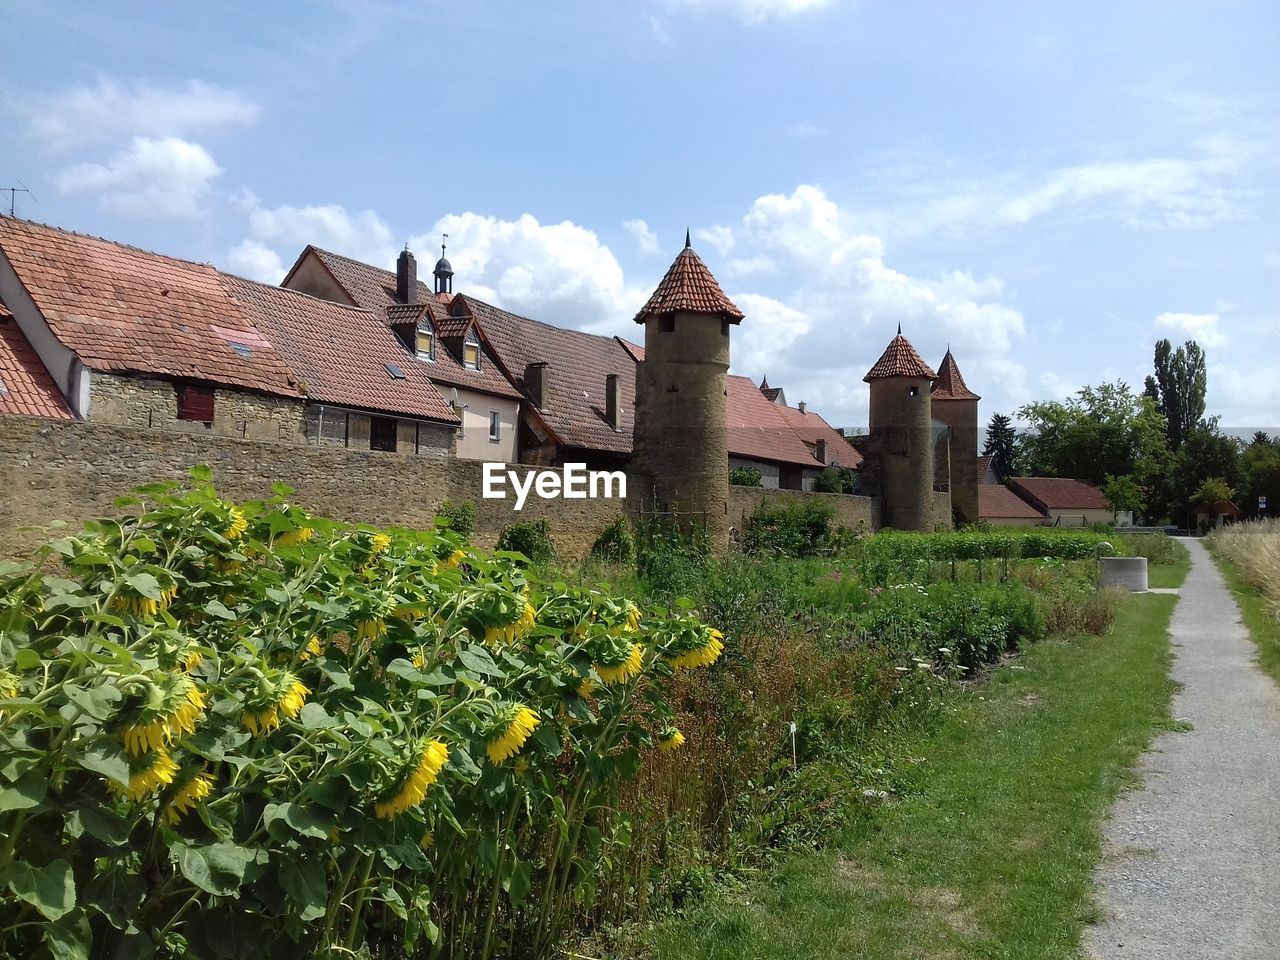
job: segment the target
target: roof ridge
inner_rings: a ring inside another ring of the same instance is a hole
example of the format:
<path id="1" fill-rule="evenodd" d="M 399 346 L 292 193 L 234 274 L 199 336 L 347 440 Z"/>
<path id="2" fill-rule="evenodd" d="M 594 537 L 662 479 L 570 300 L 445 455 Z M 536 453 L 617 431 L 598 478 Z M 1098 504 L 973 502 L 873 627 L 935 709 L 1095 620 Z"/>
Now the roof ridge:
<path id="1" fill-rule="evenodd" d="M 641 324 L 651 315 L 681 312 L 719 316 L 733 323 L 739 323 L 745 315 L 723 291 L 710 269 L 691 246 L 686 246 L 675 258 L 654 290 L 633 320 Z"/>
<path id="2" fill-rule="evenodd" d="M 77 238 L 101 242 L 119 248 L 189 266 L 207 267 L 217 272 L 222 272 L 209 261 L 197 261 L 179 257 L 116 240 L 112 240 L 98 235 L 76 231 L 39 221 L 29 220 L 0 214 L 0 220 L 16 224 L 23 224 Z"/>
<path id="3" fill-rule="evenodd" d="M 320 297 L 291 288 L 268 283 L 218 269 L 212 268 L 222 277 L 246 283 L 276 293 L 286 294 L 328 306 L 373 316 L 373 311 L 357 305 L 347 304 Z"/>

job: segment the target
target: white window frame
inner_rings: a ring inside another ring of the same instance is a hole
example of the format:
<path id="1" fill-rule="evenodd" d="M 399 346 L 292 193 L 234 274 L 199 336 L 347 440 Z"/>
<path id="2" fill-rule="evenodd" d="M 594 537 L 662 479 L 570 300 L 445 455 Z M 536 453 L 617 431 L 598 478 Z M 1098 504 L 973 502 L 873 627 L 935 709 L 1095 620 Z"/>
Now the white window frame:
<path id="1" fill-rule="evenodd" d="M 438 339 L 437 334 L 430 320 L 426 319 L 419 323 L 415 332 L 415 353 L 418 359 L 429 362 L 435 362 L 435 356 L 436 346 Z M 430 337 L 430 349 L 428 353 L 424 354 L 417 349 L 418 345 L 417 337 L 424 332 L 428 333 Z"/>
<path id="2" fill-rule="evenodd" d="M 491 409 L 489 412 L 489 438 L 491 442 L 500 442 L 502 431 L 502 420 L 500 411 Z"/>
<path id="3" fill-rule="evenodd" d="M 473 330 L 469 330 L 464 340 L 462 361 L 465 368 L 473 370 L 479 371 L 481 366 L 481 350 L 479 341 Z M 474 365 L 466 360 L 468 347 L 474 347 L 476 359 Z"/>

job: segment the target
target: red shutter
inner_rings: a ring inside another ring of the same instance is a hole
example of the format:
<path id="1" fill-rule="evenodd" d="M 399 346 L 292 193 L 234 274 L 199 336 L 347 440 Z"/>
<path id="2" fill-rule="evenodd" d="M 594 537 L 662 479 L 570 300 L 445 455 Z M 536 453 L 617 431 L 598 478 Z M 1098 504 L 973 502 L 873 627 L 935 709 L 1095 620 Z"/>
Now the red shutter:
<path id="1" fill-rule="evenodd" d="M 183 420 L 200 421 L 207 423 L 212 423 L 214 419 L 214 388 L 181 383 L 178 387 L 178 418 Z"/>

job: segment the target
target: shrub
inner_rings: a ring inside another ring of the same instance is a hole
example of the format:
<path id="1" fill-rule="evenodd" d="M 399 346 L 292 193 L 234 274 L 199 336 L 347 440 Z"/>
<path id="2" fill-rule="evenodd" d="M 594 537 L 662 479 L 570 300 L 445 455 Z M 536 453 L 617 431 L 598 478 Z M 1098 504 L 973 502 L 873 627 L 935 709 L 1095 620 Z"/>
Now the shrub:
<path id="1" fill-rule="evenodd" d="M 761 504 L 748 520 L 745 531 L 744 546 L 748 553 L 799 557 L 815 555 L 828 546 L 835 510 L 830 504 L 817 499 L 790 497 Z"/>
<path id="2" fill-rule="evenodd" d="M 456 533 L 465 541 L 469 542 L 474 533 L 476 520 L 476 510 L 474 502 L 467 500 L 455 504 L 447 500 L 441 504 L 436 513 L 437 521 L 443 521 L 444 526 Z"/>
<path id="3" fill-rule="evenodd" d="M 495 549 L 499 551 L 507 551 L 522 554 L 531 564 L 538 565 L 549 563 L 554 559 L 555 550 L 546 518 L 533 521 L 516 521 L 504 527 L 499 536 Z"/>
<path id="4" fill-rule="evenodd" d="M 1153 534 L 1131 534 L 1118 537 L 1115 545 L 1123 550 L 1125 555 L 1146 557 L 1151 563 L 1168 564 L 1178 563 L 1187 557 L 1186 549 L 1182 544 L 1163 533 Z"/>
<path id="5" fill-rule="evenodd" d="M 591 552 L 593 558 L 609 563 L 618 564 L 630 564 L 636 561 L 636 544 L 630 521 L 624 517 L 619 517 L 605 527 L 594 543 Z"/>
<path id="6" fill-rule="evenodd" d="M 759 469 L 751 467 L 739 467 L 729 470 L 729 484 L 757 488 L 762 487 L 762 475 Z"/>
<path id="7" fill-rule="evenodd" d="M 860 481 L 858 473 L 853 469 L 836 466 L 827 466 L 815 480 L 814 489 L 817 492 L 857 494 L 860 488 Z"/>

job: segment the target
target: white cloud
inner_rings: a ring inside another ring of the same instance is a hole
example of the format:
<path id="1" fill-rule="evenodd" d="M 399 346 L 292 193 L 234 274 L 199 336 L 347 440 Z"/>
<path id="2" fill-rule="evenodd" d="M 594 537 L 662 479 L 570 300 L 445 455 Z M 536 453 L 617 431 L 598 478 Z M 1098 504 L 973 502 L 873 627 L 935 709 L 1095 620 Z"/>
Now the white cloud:
<path id="1" fill-rule="evenodd" d="M 771 361 L 775 360 L 793 343 L 812 329 L 812 321 L 806 314 L 770 297 L 754 293 L 737 293 L 729 297 L 750 320 L 736 329 L 732 346 L 735 368 L 754 371 L 757 379 L 769 371 Z"/>
<path id="2" fill-rule="evenodd" d="M 697 228 L 692 231 L 692 237 L 699 243 L 705 243 L 715 248 L 721 257 L 727 256 L 734 246 L 735 240 L 733 228 L 723 225 L 716 225 L 708 228 Z"/>
<path id="3" fill-rule="evenodd" d="M 730 258 L 725 265 L 725 275 L 732 277 L 742 277 L 756 274 L 776 272 L 776 265 L 770 257 L 763 255 L 757 255 L 745 258 Z"/>
<path id="4" fill-rule="evenodd" d="M 1158 315 L 1155 320 L 1155 326 L 1165 331 L 1172 331 L 1195 340 L 1203 348 L 1221 347 L 1227 343 L 1227 337 L 1219 327 L 1220 315 L 1215 313 L 1209 314 L 1202 314 L 1171 312 L 1165 312 Z"/>
<path id="5" fill-rule="evenodd" d="M 748 23 L 756 23 L 773 18 L 785 18 L 831 6 L 834 0 L 673 0 L 674 5 L 697 9 L 727 10 L 735 14 Z"/>
<path id="6" fill-rule="evenodd" d="M 127 216 L 142 218 L 171 218 L 199 216 L 214 179 L 222 172 L 211 156 L 202 146 L 174 137 L 156 139 L 134 136 L 129 147 L 120 151 L 107 163 L 81 163 L 65 169 L 54 177 L 58 188 L 65 193 L 93 192 L 102 206 Z"/>
<path id="7" fill-rule="evenodd" d="M 182 137 L 224 126 L 251 124 L 259 117 L 259 107 L 240 93 L 194 79 L 179 87 L 161 88 L 142 80 L 129 83 L 103 78 L 94 86 L 82 86 L 33 100 L 29 118 L 30 131 L 47 147 L 61 149 L 116 140 L 127 136 Z"/>
<path id="8" fill-rule="evenodd" d="M 624 222 L 623 227 L 635 240 L 638 252 L 647 256 L 657 255 L 660 251 L 657 235 L 643 219 L 633 219 Z"/>
<path id="9" fill-rule="evenodd" d="M 263 283 L 278 284 L 286 272 L 281 258 L 275 251 L 258 241 L 246 239 L 229 251 L 227 261 L 231 272 Z"/>
<path id="10" fill-rule="evenodd" d="M 285 245 L 291 259 L 309 243 L 389 270 L 393 267 L 398 247 L 391 229 L 372 209 L 353 213 L 338 204 L 298 207 L 286 205 L 270 209 L 256 206 L 250 211 L 249 221 L 252 238 L 261 244 Z"/>
<path id="11" fill-rule="evenodd" d="M 825 128 L 804 119 L 791 124 L 786 128 L 786 132 L 789 136 L 800 139 L 811 139 L 825 136 L 830 132 Z"/>
<path id="12" fill-rule="evenodd" d="M 470 212 L 442 217 L 426 235 L 410 239 L 414 248 L 431 246 L 442 231 L 449 234 L 449 257 L 455 271 L 455 291 L 471 293 L 512 311 L 558 325 L 607 333 L 635 334 L 629 323 L 649 293 L 627 285 L 619 262 L 593 231 L 569 221 L 544 225 L 529 213 L 508 221 Z"/>

